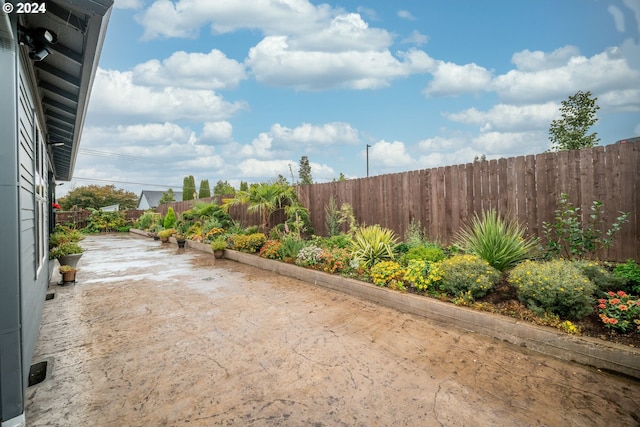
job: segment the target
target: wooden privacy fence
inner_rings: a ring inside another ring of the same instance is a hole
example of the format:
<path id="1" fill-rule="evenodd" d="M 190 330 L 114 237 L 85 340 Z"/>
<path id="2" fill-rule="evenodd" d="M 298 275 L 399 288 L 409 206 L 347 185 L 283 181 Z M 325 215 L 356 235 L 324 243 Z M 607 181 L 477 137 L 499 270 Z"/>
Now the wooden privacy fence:
<path id="1" fill-rule="evenodd" d="M 191 209 L 198 203 L 210 203 L 214 202 L 219 205 L 222 203 L 222 199 L 230 196 L 212 196 L 214 197 L 177 202 L 173 202 L 159 205 L 155 210 L 157 212 L 165 216 L 170 205 L 174 210 L 177 217 L 183 212 Z M 229 214 L 233 220 L 238 221 L 242 226 L 258 225 L 261 223 L 260 214 L 253 212 L 247 212 L 247 206 L 239 205 L 229 207 Z"/>
<path id="2" fill-rule="evenodd" d="M 90 210 L 78 209 L 80 210 L 64 211 L 59 211 L 55 212 L 55 218 L 56 224 L 73 224 L 74 227 L 80 229 L 87 226 L 87 221 L 91 214 Z M 130 210 L 119 211 L 123 212 L 127 221 L 135 221 L 146 211 L 142 210 Z"/>
<path id="3" fill-rule="evenodd" d="M 456 233 L 474 214 L 492 208 L 521 222 L 532 236 L 542 237 L 543 222 L 552 222 L 561 193 L 567 193 L 574 205 L 580 207 L 586 221 L 594 200 L 603 202 L 605 230 L 609 228 L 621 211 L 631 213 L 629 220 L 617 234 L 614 246 L 598 254 L 600 258 L 615 261 L 624 261 L 629 258 L 640 260 L 640 144 L 616 144 L 587 149 L 556 152 L 486 161 L 320 184 L 297 186 L 301 203 L 308 208 L 316 234 L 325 234 L 325 207 L 333 195 L 338 207 L 345 203 L 351 204 L 359 224 L 378 224 L 393 230 L 402 238 L 412 220 L 419 221 L 428 233 L 429 238 L 444 244 L 452 243 Z"/>

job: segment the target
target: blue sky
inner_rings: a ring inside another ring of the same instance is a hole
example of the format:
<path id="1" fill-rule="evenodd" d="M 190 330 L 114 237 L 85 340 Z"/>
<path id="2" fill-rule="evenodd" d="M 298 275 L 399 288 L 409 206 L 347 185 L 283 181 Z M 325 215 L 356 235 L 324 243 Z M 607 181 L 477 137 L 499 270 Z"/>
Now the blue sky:
<path id="1" fill-rule="evenodd" d="M 470 162 L 482 153 L 489 159 L 541 153 L 549 148 L 548 131 L 550 122 L 558 116 L 560 102 L 581 89 L 597 97 L 599 123 L 594 127 L 603 145 L 640 134 L 640 0 L 493 0 L 489 1 L 455 0 L 334 1 L 282 0 L 115 0 L 89 107 L 73 181 L 58 189 L 59 196 L 75 186 L 110 183 L 130 191 L 180 189 L 187 174 L 214 184 L 223 179 L 238 187 L 240 181 L 259 182 L 274 180 L 279 174 L 297 179 L 300 157 L 308 156 L 315 182 L 327 182 L 339 177 L 356 178 L 366 176 L 366 147 L 368 143 L 370 176 Z"/>

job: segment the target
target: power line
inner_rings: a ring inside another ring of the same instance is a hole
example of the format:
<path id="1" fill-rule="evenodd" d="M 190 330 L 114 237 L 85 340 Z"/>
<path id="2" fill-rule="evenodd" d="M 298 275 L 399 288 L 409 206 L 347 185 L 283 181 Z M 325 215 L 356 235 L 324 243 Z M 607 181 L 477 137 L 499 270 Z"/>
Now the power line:
<path id="1" fill-rule="evenodd" d="M 128 184 L 159 187 L 166 188 L 180 188 L 183 186 L 171 185 L 166 185 L 152 184 L 135 182 L 121 181 L 102 179 L 90 178 L 76 177 L 72 177 L 73 180 L 89 181 L 104 182 L 113 183 Z"/>
<path id="2" fill-rule="evenodd" d="M 111 158 L 125 160 L 135 160 L 137 161 L 142 160 L 146 160 L 144 158 L 140 157 L 123 154 L 102 151 L 89 149 L 80 149 L 78 154 L 83 154 L 92 156 L 101 157 Z"/>

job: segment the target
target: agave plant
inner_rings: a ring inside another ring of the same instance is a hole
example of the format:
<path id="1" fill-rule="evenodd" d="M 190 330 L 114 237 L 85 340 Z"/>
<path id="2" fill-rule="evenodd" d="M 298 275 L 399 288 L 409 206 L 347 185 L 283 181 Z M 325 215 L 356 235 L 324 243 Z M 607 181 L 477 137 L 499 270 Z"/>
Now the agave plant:
<path id="1" fill-rule="evenodd" d="M 534 238 L 525 238 L 525 229 L 517 222 L 501 218 L 493 208 L 484 212 L 480 218 L 477 213 L 467 227 L 458 232 L 456 245 L 466 252 L 474 254 L 482 258 L 499 271 L 503 272 L 513 267 L 520 262 L 528 258 L 530 253 L 538 244 L 538 240 Z"/>
<path id="2" fill-rule="evenodd" d="M 350 246 L 353 259 L 369 268 L 381 261 L 386 260 L 393 260 L 395 257 L 394 251 L 397 244 L 397 238 L 392 230 L 376 225 L 357 228 L 354 234 Z"/>

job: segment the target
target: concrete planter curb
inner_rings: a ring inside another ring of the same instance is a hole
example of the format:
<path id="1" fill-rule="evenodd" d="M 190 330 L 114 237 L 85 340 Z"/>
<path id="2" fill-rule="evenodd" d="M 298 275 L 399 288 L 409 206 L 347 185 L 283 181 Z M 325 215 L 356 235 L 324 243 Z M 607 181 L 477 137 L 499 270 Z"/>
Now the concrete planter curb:
<path id="1" fill-rule="evenodd" d="M 363 282 L 260 257 L 255 254 L 249 254 L 227 249 L 224 254 L 226 259 L 250 265 L 282 275 L 341 292 L 390 307 L 402 312 L 422 316 L 445 326 L 454 326 L 461 329 L 498 339 L 567 361 L 572 361 L 640 379 L 640 349 L 620 345 L 588 337 L 574 336 L 546 327 L 539 326 L 500 315 L 469 309 L 418 295 L 402 293 Z M 203 252 L 213 253 L 207 244 L 188 241 L 188 246 L 198 250 L 199 246 L 204 246 Z"/>

